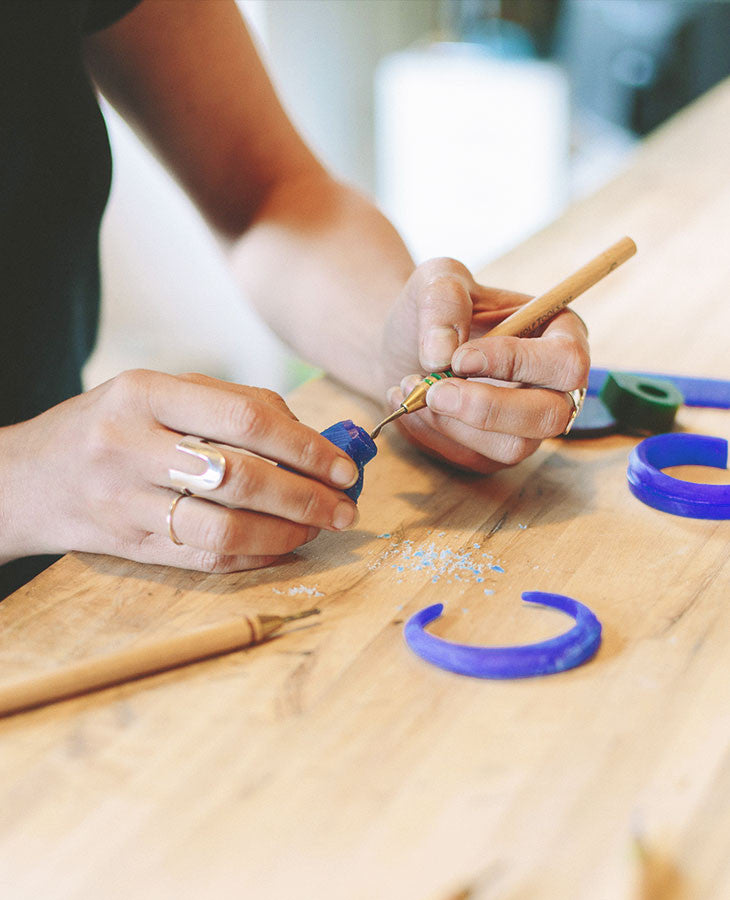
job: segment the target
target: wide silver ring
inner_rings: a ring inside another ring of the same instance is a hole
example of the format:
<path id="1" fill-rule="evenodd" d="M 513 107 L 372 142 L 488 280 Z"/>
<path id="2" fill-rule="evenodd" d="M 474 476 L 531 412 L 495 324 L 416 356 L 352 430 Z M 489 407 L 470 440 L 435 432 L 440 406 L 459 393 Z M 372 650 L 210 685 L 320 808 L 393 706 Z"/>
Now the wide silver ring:
<path id="1" fill-rule="evenodd" d="M 178 504 L 183 498 L 192 495 L 189 490 L 184 490 L 179 493 L 177 493 L 170 503 L 166 519 L 169 537 L 174 544 L 178 546 L 183 545 L 183 542 L 179 540 L 174 530 L 173 523 L 173 515 Z"/>
<path id="2" fill-rule="evenodd" d="M 567 435 L 571 430 L 575 421 L 583 406 L 588 388 L 583 387 L 574 390 L 565 392 L 572 402 L 573 408 L 569 420 L 562 435 Z"/>
<path id="3" fill-rule="evenodd" d="M 172 487 L 181 492 L 198 493 L 202 491 L 211 491 L 218 487 L 224 478 L 226 466 L 226 459 L 222 452 L 216 447 L 210 444 L 203 438 L 187 435 L 179 440 L 176 445 L 176 449 L 189 454 L 206 463 L 206 470 L 201 474 L 197 475 L 175 469 L 169 469 L 169 478 Z"/>

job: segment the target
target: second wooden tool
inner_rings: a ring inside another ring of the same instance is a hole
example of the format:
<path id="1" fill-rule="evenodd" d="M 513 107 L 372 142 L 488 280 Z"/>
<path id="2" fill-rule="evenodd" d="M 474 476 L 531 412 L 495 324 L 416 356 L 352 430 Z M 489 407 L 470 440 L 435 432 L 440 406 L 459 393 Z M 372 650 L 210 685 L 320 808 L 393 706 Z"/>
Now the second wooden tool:
<path id="1" fill-rule="evenodd" d="M 0 717 L 61 700 L 218 655 L 233 652 L 260 642 L 271 636 L 288 622 L 320 613 L 315 607 L 289 616 L 267 615 L 242 616 L 232 621 L 199 629 L 192 632 L 159 639 L 127 648 L 105 655 L 75 662 L 63 668 L 0 686 Z"/>
<path id="2" fill-rule="evenodd" d="M 577 297 L 599 281 L 636 253 L 636 245 L 630 237 L 624 237 L 608 248 L 567 278 L 543 294 L 534 298 L 505 319 L 488 332 L 489 336 L 505 335 L 523 337 L 530 335 L 553 318 Z M 453 376 L 453 372 L 449 368 L 443 372 L 435 373 L 425 377 L 409 394 L 397 409 L 376 426 L 370 436 L 374 440 L 385 425 L 405 414 L 419 410 L 426 406 L 426 395 L 434 381 Z"/>

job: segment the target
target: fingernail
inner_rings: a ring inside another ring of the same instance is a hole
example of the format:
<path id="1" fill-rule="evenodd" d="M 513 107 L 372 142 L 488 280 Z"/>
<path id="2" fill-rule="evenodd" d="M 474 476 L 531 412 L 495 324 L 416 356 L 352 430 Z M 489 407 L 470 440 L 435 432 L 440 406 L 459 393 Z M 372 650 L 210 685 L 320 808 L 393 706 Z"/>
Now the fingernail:
<path id="1" fill-rule="evenodd" d="M 455 328 L 448 326 L 437 326 L 430 329 L 426 334 L 423 340 L 422 351 L 422 360 L 426 368 L 437 369 L 450 366 L 451 358 L 458 345 L 458 338 Z"/>
<path id="2" fill-rule="evenodd" d="M 426 397 L 427 404 L 430 409 L 438 413 L 454 414 L 459 408 L 460 394 L 459 388 L 454 384 L 449 382 L 437 382 L 428 391 Z"/>
<path id="3" fill-rule="evenodd" d="M 351 528 L 355 526 L 359 519 L 359 513 L 356 507 L 350 503 L 342 501 L 335 508 L 332 520 L 333 527 L 337 530 L 343 530 Z"/>
<path id="4" fill-rule="evenodd" d="M 359 473 L 357 468 L 353 462 L 342 458 L 337 458 L 330 470 L 330 478 L 333 483 L 344 488 L 348 488 L 354 485 L 358 478 Z"/>
<path id="5" fill-rule="evenodd" d="M 303 543 L 307 543 L 311 541 L 316 538 L 319 533 L 320 529 L 313 526 L 308 529 L 307 534 Z"/>
<path id="6" fill-rule="evenodd" d="M 485 373 L 487 366 L 487 360 L 484 353 L 474 348 L 465 348 L 456 354 L 453 361 L 454 368 L 458 369 L 459 373 L 466 375 L 476 375 Z"/>

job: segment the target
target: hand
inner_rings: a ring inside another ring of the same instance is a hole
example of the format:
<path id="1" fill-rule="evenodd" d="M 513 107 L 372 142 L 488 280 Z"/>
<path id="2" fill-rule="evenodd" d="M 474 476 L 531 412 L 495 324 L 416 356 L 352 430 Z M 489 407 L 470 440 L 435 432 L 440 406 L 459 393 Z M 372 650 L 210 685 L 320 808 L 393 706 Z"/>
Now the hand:
<path id="1" fill-rule="evenodd" d="M 397 419 L 400 429 L 422 449 L 461 467 L 485 473 L 519 462 L 536 451 L 542 439 L 562 434 L 570 420 L 574 404 L 566 392 L 586 385 L 590 363 L 586 329 L 579 317 L 567 309 L 554 318 L 537 337 L 519 338 L 504 336 L 489 337 L 486 332 L 531 297 L 527 295 L 477 285 L 469 271 L 454 259 L 433 259 L 416 268 L 391 312 L 385 331 L 383 368 L 390 409 L 396 409 L 423 374 L 451 367 L 459 377 L 435 384 L 427 394 L 428 408 Z M 497 385 L 480 380 L 487 378 L 508 383 Z"/>
<path id="2" fill-rule="evenodd" d="M 146 371 L 130 371 L 23 424 L 0 429 L 0 465 L 4 473 L 0 503 L 0 561 L 33 554 L 81 550 L 115 555 L 138 561 L 216 572 L 241 570 L 268 564 L 316 536 L 319 529 L 340 530 L 356 523 L 356 506 L 340 491 L 356 482 L 357 469 L 349 457 L 312 429 L 298 422 L 281 397 L 267 390 L 230 384 L 197 374 L 177 377 Z M 213 491 L 180 500 L 174 513 L 174 530 L 184 546 L 175 546 L 168 535 L 166 516 L 174 496 L 167 470 L 200 471 L 200 463 L 175 448 L 182 434 L 200 436 L 250 453 L 219 447 L 227 460 L 223 482 Z M 274 466 L 269 460 L 286 465 L 297 472 Z"/>

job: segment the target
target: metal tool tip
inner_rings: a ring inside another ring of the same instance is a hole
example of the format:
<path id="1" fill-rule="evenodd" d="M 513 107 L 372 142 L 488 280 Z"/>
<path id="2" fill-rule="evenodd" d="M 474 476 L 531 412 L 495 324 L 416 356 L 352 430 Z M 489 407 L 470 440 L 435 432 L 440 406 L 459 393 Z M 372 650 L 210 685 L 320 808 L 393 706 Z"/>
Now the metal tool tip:
<path id="1" fill-rule="evenodd" d="M 406 408 L 404 406 L 400 406 L 375 427 L 370 434 L 370 438 L 374 440 L 380 433 L 383 427 L 407 412 Z"/>
<path id="2" fill-rule="evenodd" d="M 285 617 L 284 621 L 288 622 L 291 621 L 311 616 L 320 614 L 320 609 L 315 607 Z"/>

